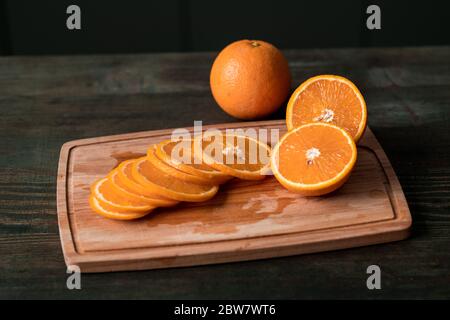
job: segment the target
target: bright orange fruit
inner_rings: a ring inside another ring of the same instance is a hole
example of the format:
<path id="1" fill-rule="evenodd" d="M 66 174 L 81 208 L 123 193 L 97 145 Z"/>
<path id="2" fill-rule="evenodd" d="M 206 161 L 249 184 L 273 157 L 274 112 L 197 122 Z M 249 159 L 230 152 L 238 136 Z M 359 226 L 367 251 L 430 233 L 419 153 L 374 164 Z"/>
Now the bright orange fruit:
<path id="1" fill-rule="evenodd" d="M 322 123 L 313 123 L 300 126 L 290 131 L 283 136 L 273 150 L 271 158 L 271 168 L 276 178 L 283 186 L 292 191 L 308 196 L 313 196 L 322 195 L 333 191 L 340 187 L 348 178 L 355 164 L 357 156 L 357 150 L 353 139 L 345 130 L 333 125 Z"/>
<path id="2" fill-rule="evenodd" d="M 356 86 L 349 80 L 343 77 L 334 75 L 320 75 L 311 78 L 301 84 L 294 92 L 289 100 L 286 112 L 286 122 L 289 131 L 304 124 L 311 123 L 324 123 L 333 124 L 342 128 L 357 142 L 364 132 L 367 121 L 367 113 L 365 100 Z"/>
<path id="3" fill-rule="evenodd" d="M 277 110 L 286 100 L 290 90 L 291 76 L 287 60 L 279 50 L 269 43 L 258 40 L 240 40 L 230 44 L 221 51 L 214 61 L 210 75 L 210 84 L 213 95 L 216 101 L 223 110 L 234 117 L 242 119 L 253 119 L 263 117 Z"/>

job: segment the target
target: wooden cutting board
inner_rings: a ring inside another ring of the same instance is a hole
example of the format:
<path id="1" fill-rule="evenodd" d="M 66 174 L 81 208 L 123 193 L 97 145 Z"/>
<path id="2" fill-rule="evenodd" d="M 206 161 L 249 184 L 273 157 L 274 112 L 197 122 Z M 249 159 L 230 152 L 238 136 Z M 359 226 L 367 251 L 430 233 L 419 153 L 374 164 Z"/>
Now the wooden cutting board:
<path id="1" fill-rule="evenodd" d="M 410 212 L 399 182 L 385 154 L 369 128 L 359 143 L 357 164 L 348 182 L 335 193 L 323 197 L 306 198 L 287 191 L 271 176 L 262 181 L 253 182 L 234 180 L 225 184 L 214 198 L 204 203 L 183 203 L 171 208 L 160 208 L 144 218 L 134 221 L 117 221 L 106 219 L 92 212 L 88 204 L 89 188 L 91 183 L 106 174 L 123 160 L 142 156 L 150 145 L 169 138 L 172 130 L 168 129 L 72 141 L 63 145 L 60 156 L 57 186 L 57 205 L 60 236 L 66 265 L 78 265 L 82 272 L 98 272 L 160 268 L 218 263 L 276 257 L 370 245 L 404 239 L 408 236 L 411 223 Z M 202 129 L 215 128 L 252 128 L 279 129 L 281 134 L 286 131 L 284 121 L 263 121 L 206 126 Z"/>

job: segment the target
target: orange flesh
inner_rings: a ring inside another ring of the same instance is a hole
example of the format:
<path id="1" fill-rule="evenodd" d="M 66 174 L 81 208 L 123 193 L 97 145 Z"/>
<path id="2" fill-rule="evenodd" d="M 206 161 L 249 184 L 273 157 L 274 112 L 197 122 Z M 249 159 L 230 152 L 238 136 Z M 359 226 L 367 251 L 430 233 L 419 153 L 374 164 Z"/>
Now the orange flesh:
<path id="1" fill-rule="evenodd" d="M 145 197 L 136 193 L 130 189 L 119 179 L 118 180 L 118 176 L 117 172 L 115 172 L 110 175 L 111 183 L 115 184 L 119 189 L 126 193 L 131 193 L 137 196 L 146 198 Z"/>
<path id="2" fill-rule="evenodd" d="M 149 197 L 138 193 L 131 189 L 118 178 L 118 173 L 117 171 L 113 171 L 109 176 L 109 180 L 110 179 L 112 184 L 119 190 L 126 195 L 132 196 L 132 197 L 140 199 L 145 202 L 150 202 L 151 204 L 155 201 L 165 201 L 167 200 L 159 199 L 157 195 L 153 197 Z"/>
<path id="3" fill-rule="evenodd" d="M 193 140 L 186 140 L 172 141 L 168 140 L 156 145 L 155 154 L 161 159 L 169 165 L 189 174 L 205 178 L 207 183 L 212 184 L 221 184 L 231 179 L 231 176 L 220 171 L 208 165 L 201 161 L 201 157 L 197 158 L 194 152 L 194 144 Z M 199 183 L 204 183 L 193 180 L 190 182 Z M 200 162 L 202 163 L 194 163 L 196 162 Z M 191 180 L 185 179 L 185 180 L 189 181 Z"/>
<path id="4" fill-rule="evenodd" d="M 179 202 L 167 197 L 151 192 L 143 186 L 133 177 L 132 173 L 132 169 L 133 165 L 137 160 L 132 160 L 134 161 L 129 161 L 124 164 L 121 171 L 131 184 L 128 188 L 133 187 L 133 192 L 140 194 L 145 190 L 145 196 L 150 198 L 159 201 L 158 206 L 162 206 L 173 205 Z M 120 178 L 116 180 L 121 180 L 119 175 Z M 122 182 L 123 185 L 123 181 Z"/>
<path id="5" fill-rule="evenodd" d="M 162 148 L 165 153 L 170 156 L 172 160 L 180 162 L 191 166 L 199 170 L 213 172 L 219 172 L 211 167 L 203 163 L 197 164 L 195 160 L 192 143 L 188 148 L 183 147 L 185 142 L 175 141 L 171 141 L 163 146 Z M 183 161 L 185 157 L 190 159 L 187 162 Z M 177 146 L 177 150 L 179 153 L 173 151 Z M 179 142 L 181 144 L 178 146 Z"/>
<path id="6" fill-rule="evenodd" d="M 209 179 L 188 173 L 181 170 L 162 160 L 156 155 L 154 146 L 148 149 L 147 156 L 147 161 L 151 162 L 152 164 L 168 174 L 172 176 L 176 179 L 180 179 L 184 181 L 201 184 L 211 185 L 212 184 Z"/>
<path id="7" fill-rule="evenodd" d="M 211 190 L 211 185 L 202 185 L 188 182 L 177 179 L 172 176 L 165 173 L 159 169 L 150 162 L 145 160 L 138 160 L 138 169 L 139 173 L 143 176 L 150 182 L 154 184 L 162 187 L 168 189 L 178 192 L 189 194 L 195 194 L 204 193 Z"/>
<path id="8" fill-rule="evenodd" d="M 136 183 L 138 182 L 133 178 L 132 173 L 132 166 L 134 162 L 128 162 L 123 168 L 123 172 L 126 177 Z"/>
<path id="9" fill-rule="evenodd" d="M 336 80 L 322 79 L 309 84 L 298 96 L 293 105 L 292 122 L 293 126 L 297 127 L 304 124 L 314 122 L 323 122 L 336 125 L 344 129 L 353 137 L 357 135 L 360 124 L 362 120 L 363 114 L 361 107 L 361 102 L 351 87 L 344 83 Z"/>
<path id="10" fill-rule="evenodd" d="M 109 179 L 108 179 L 100 185 L 98 189 L 99 189 L 99 193 L 101 193 L 105 199 L 106 200 L 114 203 L 120 206 L 129 206 L 138 207 L 143 206 L 141 207 L 148 206 L 148 205 L 149 204 L 144 201 L 139 201 L 133 200 L 116 192 L 113 188 Z"/>
<path id="11" fill-rule="evenodd" d="M 138 185 L 138 188 L 144 188 L 144 187 L 140 185 L 132 175 L 132 167 L 134 163 L 134 161 L 130 161 L 123 166 L 123 170 L 122 171 L 126 178 L 127 178 L 133 183 Z M 152 199 L 153 198 L 161 199 L 160 198 L 166 199 L 166 198 L 163 197 L 156 194 L 152 195 Z M 169 202 L 173 200 L 167 199 Z M 136 192 L 137 192 L 137 190 L 133 190 Z"/>
<path id="12" fill-rule="evenodd" d="M 280 147 L 277 159 L 279 163 L 278 167 L 281 175 L 295 183 L 312 184 L 319 183 L 333 178 L 344 169 L 352 157 L 352 149 L 346 138 L 335 129 L 328 127 L 321 126 L 319 127 L 306 127 L 288 136 Z M 308 154 L 310 158 L 307 158 L 307 151 L 310 150 Z M 316 149 L 321 153 L 318 156 Z"/>
<path id="13" fill-rule="evenodd" d="M 261 148 L 259 144 L 252 140 L 242 136 L 222 135 L 222 141 L 218 140 L 220 136 L 202 140 L 202 150 L 211 150 L 210 156 L 216 161 L 237 170 L 246 171 L 260 171 L 270 160 L 270 149 Z M 221 152 L 218 155 L 215 151 Z M 215 143 L 215 147 L 211 146 Z"/>
<path id="14" fill-rule="evenodd" d="M 131 220 L 140 218 L 148 214 L 150 212 L 140 213 L 132 213 L 120 211 L 114 210 L 116 211 L 111 211 L 107 208 L 102 206 L 102 202 L 95 197 L 96 196 L 91 195 L 89 199 L 89 203 L 93 211 L 103 216 L 111 219 L 124 220 Z"/>

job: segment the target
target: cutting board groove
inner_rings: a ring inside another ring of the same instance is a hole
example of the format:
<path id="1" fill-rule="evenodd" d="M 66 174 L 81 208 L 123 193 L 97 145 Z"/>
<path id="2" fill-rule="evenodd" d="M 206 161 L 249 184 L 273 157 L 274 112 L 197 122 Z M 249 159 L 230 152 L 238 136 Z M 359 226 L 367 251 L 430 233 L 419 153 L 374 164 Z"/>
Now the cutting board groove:
<path id="1" fill-rule="evenodd" d="M 350 179 L 340 190 L 327 196 L 307 198 L 288 192 L 271 176 L 262 181 L 255 182 L 234 180 L 222 186 L 218 194 L 209 201 L 201 203 L 182 203 L 172 208 L 159 208 L 148 216 L 136 221 L 115 221 L 106 219 L 93 213 L 88 204 L 89 187 L 92 182 L 103 176 L 123 160 L 142 156 L 150 145 L 169 138 L 172 130 L 168 129 L 72 141 L 63 145 L 60 156 L 57 186 L 57 204 L 60 235 L 65 261 L 68 266 L 77 265 L 84 272 L 98 272 L 175 267 L 258 259 L 347 248 L 399 240 L 408 237 L 411 221 L 411 216 L 399 182 L 385 154 L 369 128 L 358 145 L 358 161 Z M 285 132 L 284 121 L 263 121 L 204 126 L 205 130 L 210 128 L 279 129 L 281 134 Z"/>

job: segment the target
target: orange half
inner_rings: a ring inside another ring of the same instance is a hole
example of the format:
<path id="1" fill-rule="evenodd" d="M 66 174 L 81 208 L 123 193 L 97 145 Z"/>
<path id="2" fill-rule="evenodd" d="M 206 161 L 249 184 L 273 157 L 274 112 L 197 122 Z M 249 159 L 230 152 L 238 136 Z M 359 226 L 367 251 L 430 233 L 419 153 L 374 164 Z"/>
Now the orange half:
<path id="1" fill-rule="evenodd" d="M 353 139 L 345 130 L 333 125 L 321 123 L 313 123 L 301 126 L 285 134 L 274 148 L 271 159 L 271 168 L 277 180 L 285 187 L 289 190 L 295 192 L 308 196 L 314 196 L 326 194 L 335 190 L 341 186 L 348 179 L 357 159 L 357 150 Z"/>
<path id="2" fill-rule="evenodd" d="M 286 119 L 287 127 L 289 131 L 304 124 L 311 123 L 325 123 L 335 125 L 343 129 L 357 142 L 363 134 L 366 127 L 367 119 L 367 113 L 365 100 L 357 87 L 349 80 L 343 77 L 334 75 L 320 75 L 311 78 L 302 83 L 293 93 L 288 103 L 286 113 Z"/>

